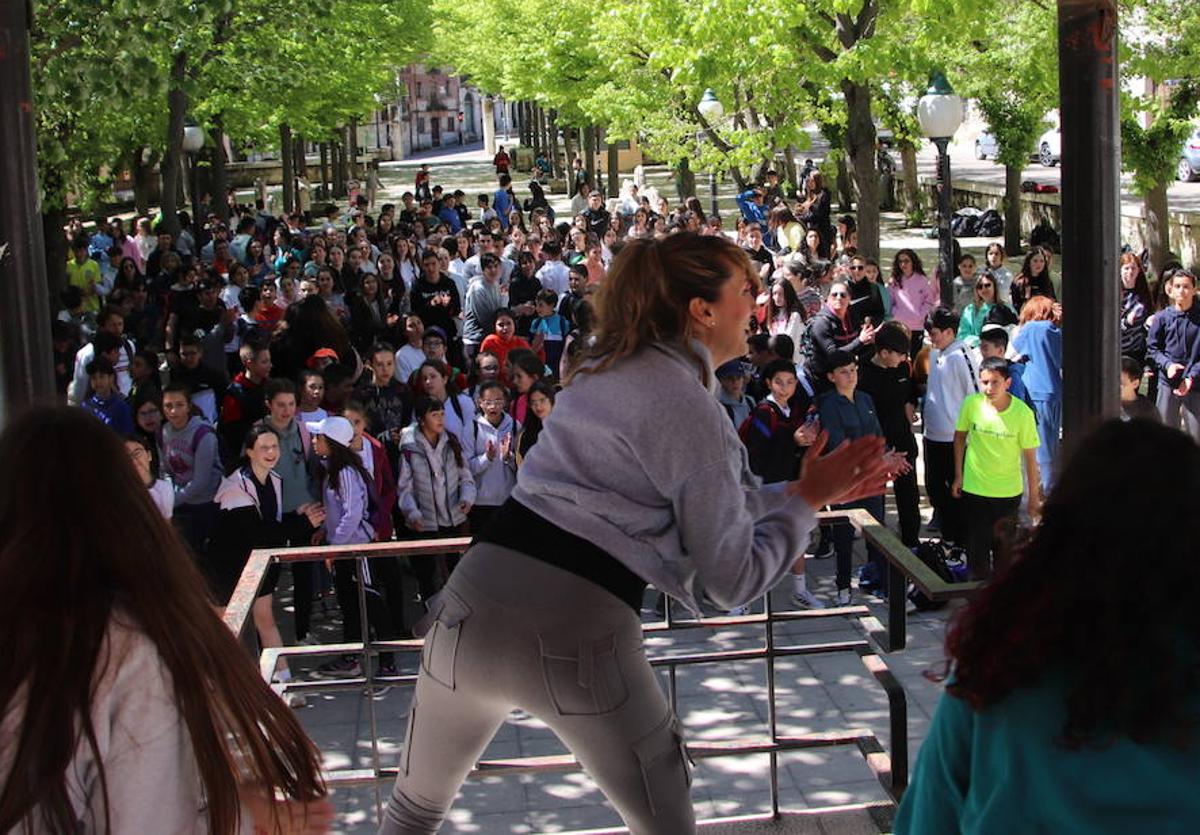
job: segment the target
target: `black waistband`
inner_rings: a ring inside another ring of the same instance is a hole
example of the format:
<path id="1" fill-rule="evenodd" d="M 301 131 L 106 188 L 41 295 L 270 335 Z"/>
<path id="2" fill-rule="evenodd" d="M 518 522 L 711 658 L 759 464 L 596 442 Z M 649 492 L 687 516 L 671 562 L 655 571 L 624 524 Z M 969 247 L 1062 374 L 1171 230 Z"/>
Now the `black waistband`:
<path id="1" fill-rule="evenodd" d="M 475 533 L 474 542 L 489 543 L 514 550 L 583 578 L 605 589 L 633 608 L 639 615 L 647 583 L 607 552 L 590 542 L 555 525 L 514 499 L 510 498 L 500 508 L 481 532 Z"/>

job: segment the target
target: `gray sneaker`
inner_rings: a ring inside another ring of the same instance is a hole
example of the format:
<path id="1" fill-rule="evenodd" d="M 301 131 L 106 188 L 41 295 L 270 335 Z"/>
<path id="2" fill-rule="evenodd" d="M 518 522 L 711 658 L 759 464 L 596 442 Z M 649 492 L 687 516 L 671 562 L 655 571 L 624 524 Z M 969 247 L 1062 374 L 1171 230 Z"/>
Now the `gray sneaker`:
<path id="1" fill-rule="evenodd" d="M 848 588 L 838 590 L 836 600 L 839 607 L 847 606 L 851 605 L 851 590 Z"/>

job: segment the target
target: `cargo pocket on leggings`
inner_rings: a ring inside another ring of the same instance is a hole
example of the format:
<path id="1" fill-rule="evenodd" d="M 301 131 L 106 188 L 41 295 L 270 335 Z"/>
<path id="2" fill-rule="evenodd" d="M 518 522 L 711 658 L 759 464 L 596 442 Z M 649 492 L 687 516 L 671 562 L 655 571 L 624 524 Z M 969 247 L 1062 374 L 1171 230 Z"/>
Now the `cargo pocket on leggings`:
<path id="1" fill-rule="evenodd" d="M 689 792 L 692 783 L 692 761 L 687 752 L 680 723 L 672 712 L 668 712 L 666 718 L 647 735 L 633 744 L 634 752 L 639 761 L 650 811 L 656 816 L 666 808 L 662 804 Z"/>
<path id="2" fill-rule="evenodd" d="M 617 653 L 617 640 L 614 634 L 598 640 L 582 640 L 571 643 L 539 635 L 543 672 L 549 697 L 559 715 L 597 715 L 610 712 L 622 706 L 628 700 L 628 691 Z"/>
<path id="3" fill-rule="evenodd" d="M 422 666 L 425 673 L 435 681 L 451 690 L 455 689 L 455 672 L 457 651 L 461 638 L 463 623 L 471 613 L 470 607 L 459 597 L 448 589 L 443 589 L 433 625 L 426 637 L 422 655 Z"/>
<path id="4" fill-rule="evenodd" d="M 408 777 L 409 773 L 415 727 L 415 720 L 418 704 L 415 692 L 414 692 L 407 719 L 406 729 L 403 753 L 401 758 L 400 769 L 404 776 Z"/>

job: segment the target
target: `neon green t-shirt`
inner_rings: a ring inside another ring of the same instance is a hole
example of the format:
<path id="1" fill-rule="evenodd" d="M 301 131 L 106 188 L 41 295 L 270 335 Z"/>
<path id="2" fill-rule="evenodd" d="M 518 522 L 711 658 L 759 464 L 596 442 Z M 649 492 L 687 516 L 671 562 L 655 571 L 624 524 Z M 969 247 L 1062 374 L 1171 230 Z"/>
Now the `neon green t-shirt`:
<path id="1" fill-rule="evenodd" d="M 963 490 L 974 495 L 997 498 L 1008 498 L 1021 495 L 1024 488 L 1022 470 L 1023 450 L 1034 449 L 1039 446 L 1035 414 L 1020 398 L 1012 397 L 1008 407 L 1001 412 L 991 405 L 981 392 L 969 396 L 963 401 L 955 430 L 968 433 L 963 472 Z"/>
<path id="2" fill-rule="evenodd" d="M 84 310 L 94 313 L 100 312 L 100 300 L 95 291 L 102 279 L 99 265 L 95 260 L 88 258 L 81 264 L 76 263 L 73 257 L 68 262 L 66 268 L 68 283 L 79 287 L 83 294 L 83 304 Z"/>

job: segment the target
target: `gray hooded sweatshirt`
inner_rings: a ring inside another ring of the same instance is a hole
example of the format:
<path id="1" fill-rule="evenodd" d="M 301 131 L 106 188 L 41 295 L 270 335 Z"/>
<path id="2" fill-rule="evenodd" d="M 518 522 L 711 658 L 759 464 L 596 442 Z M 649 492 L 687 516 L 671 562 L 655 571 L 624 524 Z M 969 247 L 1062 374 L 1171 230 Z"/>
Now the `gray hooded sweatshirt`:
<path id="1" fill-rule="evenodd" d="M 556 399 L 554 420 L 548 422 L 519 472 L 513 497 L 554 524 L 594 543 L 649 583 L 698 612 L 700 594 L 727 610 L 757 597 L 780 581 L 803 550 L 816 523 L 814 511 L 799 497 L 784 494 L 780 485 L 765 488 L 750 471 L 744 445 L 716 396 L 711 356 L 700 342 L 648 347 L 599 374 L 578 374 Z"/>

